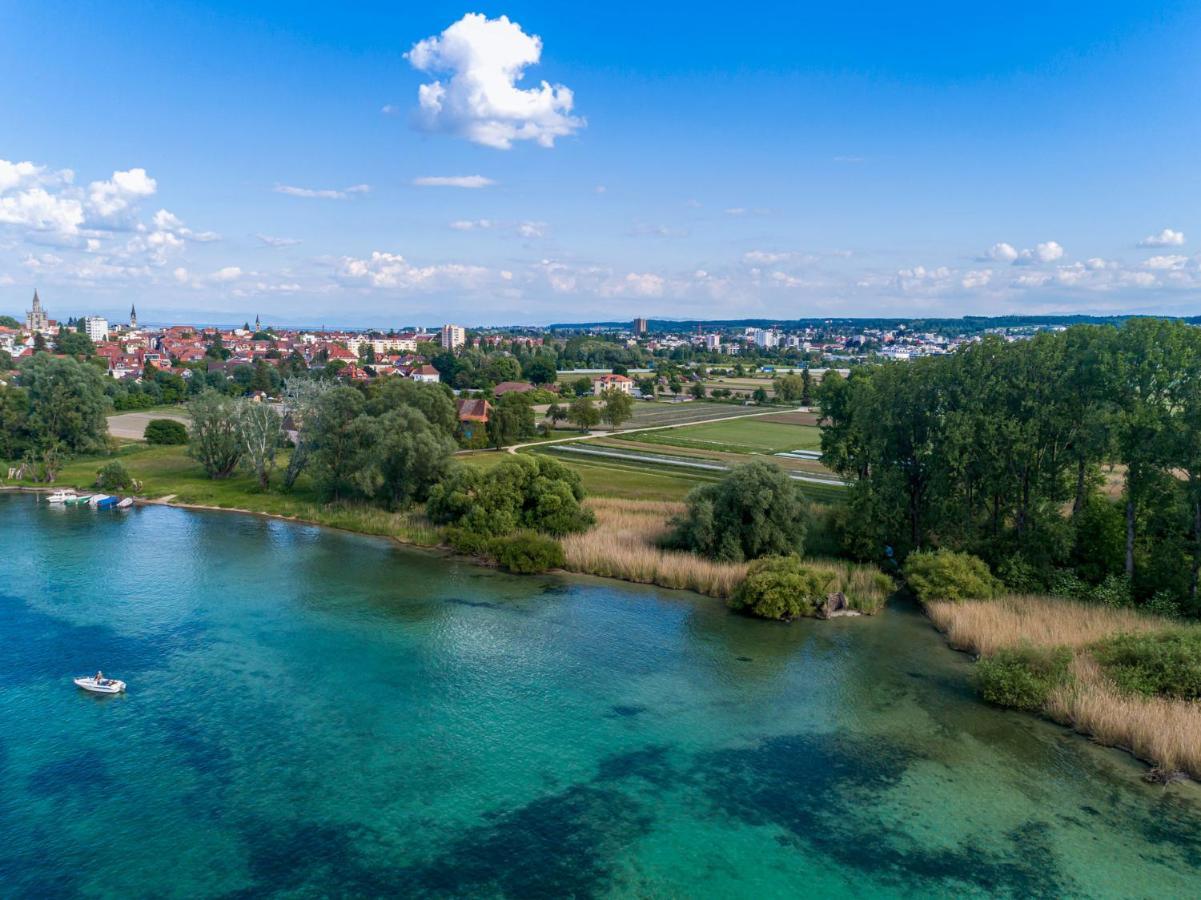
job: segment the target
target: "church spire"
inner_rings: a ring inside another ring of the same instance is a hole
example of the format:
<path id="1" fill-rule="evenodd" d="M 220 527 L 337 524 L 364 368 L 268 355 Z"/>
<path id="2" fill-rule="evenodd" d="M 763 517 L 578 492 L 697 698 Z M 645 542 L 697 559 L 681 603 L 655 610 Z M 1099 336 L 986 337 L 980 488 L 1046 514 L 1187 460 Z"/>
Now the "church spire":
<path id="1" fill-rule="evenodd" d="M 136 309 L 135 305 L 131 304 L 131 310 L 130 314 L 129 323 L 130 327 L 132 328 L 137 326 L 137 318 Z"/>

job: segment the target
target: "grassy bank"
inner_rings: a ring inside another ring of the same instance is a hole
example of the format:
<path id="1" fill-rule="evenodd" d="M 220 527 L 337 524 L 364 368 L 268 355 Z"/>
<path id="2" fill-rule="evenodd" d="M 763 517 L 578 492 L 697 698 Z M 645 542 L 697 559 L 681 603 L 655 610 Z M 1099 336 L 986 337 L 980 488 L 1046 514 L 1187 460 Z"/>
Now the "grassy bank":
<path id="1" fill-rule="evenodd" d="M 1142 694 L 1122 689 L 1098 660 L 1099 647 L 1120 635 L 1196 634 L 1197 626 L 1182 626 L 1170 620 L 1127 610 L 1046 597 L 1012 596 L 989 601 L 933 602 L 925 604 L 930 617 L 953 647 L 993 660 L 1009 652 L 1050 651 L 1063 647 L 1070 656 L 1065 678 L 1049 689 L 1038 710 L 1052 719 L 1109 746 L 1122 747 L 1166 772 L 1180 771 L 1201 779 L 1201 702 Z"/>

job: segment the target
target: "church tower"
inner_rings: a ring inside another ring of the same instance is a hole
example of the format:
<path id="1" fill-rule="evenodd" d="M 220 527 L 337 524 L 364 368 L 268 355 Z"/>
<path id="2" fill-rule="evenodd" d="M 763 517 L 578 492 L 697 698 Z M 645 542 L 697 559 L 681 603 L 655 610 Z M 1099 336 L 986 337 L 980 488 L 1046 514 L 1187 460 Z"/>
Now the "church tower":
<path id="1" fill-rule="evenodd" d="M 32 309 L 27 312 L 26 321 L 26 328 L 31 332 L 44 332 L 49 330 L 49 323 L 48 316 L 43 309 L 36 288 L 32 303 Z"/>
<path id="2" fill-rule="evenodd" d="M 129 327 L 133 329 L 137 328 L 137 320 L 136 307 L 131 304 L 131 310 L 129 320 Z"/>

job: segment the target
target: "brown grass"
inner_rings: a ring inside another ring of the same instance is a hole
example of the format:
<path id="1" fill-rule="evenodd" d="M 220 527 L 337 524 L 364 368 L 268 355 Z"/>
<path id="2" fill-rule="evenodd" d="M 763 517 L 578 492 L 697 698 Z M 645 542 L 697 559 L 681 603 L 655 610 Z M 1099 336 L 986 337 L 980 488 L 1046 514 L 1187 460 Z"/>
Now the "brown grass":
<path id="1" fill-rule="evenodd" d="M 953 647 L 986 656 L 1005 648 L 1028 644 L 1040 647 L 1067 646 L 1075 651 L 1071 669 L 1074 681 L 1053 692 L 1044 711 L 1051 718 L 1105 745 L 1122 748 L 1166 771 L 1182 771 L 1201 779 L 1201 703 L 1131 694 L 1117 689 L 1086 649 L 1096 642 L 1121 633 L 1164 631 L 1179 626 L 1169 620 L 1126 609 L 1118 609 L 1053 598 L 1033 596 L 1009 596 L 994 601 L 938 602 L 926 604 L 928 614 Z"/>
<path id="2" fill-rule="evenodd" d="M 585 504 L 596 513 L 597 524 L 586 533 L 567 537 L 562 541 L 569 570 L 573 571 L 678 589 L 685 589 L 720 598 L 728 598 L 746 576 L 746 564 L 712 562 L 688 553 L 661 549 L 656 543 L 667 531 L 669 518 L 684 509 L 682 504 L 672 502 L 590 498 Z"/>
<path id="3" fill-rule="evenodd" d="M 927 612 L 937 628 L 945 633 L 953 647 L 980 655 L 990 655 L 1002 648 L 1017 646 L 1023 642 L 1042 647 L 1065 646 L 1076 649 L 1118 633 L 1162 630 L 1167 624 L 1164 620 L 1134 611 L 1041 596 L 1009 596 L 992 601 L 970 601 L 964 602 L 936 601 L 925 604 Z"/>
<path id="4" fill-rule="evenodd" d="M 1053 719 L 1095 739 L 1102 744 L 1122 748 L 1166 771 L 1183 771 L 1195 778 L 1201 778 L 1201 704 L 1177 699 L 1127 694 L 1118 690 L 1091 657 L 1080 653 L 1072 663 L 1073 683 L 1056 690 L 1049 699 L 1047 712 Z"/>

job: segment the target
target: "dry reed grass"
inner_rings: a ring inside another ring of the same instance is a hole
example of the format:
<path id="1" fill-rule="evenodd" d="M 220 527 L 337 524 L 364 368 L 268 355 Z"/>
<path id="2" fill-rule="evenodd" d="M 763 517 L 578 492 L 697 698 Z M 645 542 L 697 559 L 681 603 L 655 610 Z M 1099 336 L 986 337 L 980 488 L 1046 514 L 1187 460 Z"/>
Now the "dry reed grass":
<path id="1" fill-rule="evenodd" d="M 656 543 L 667 531 L 669 518 L 684 509 L 683 504 L 661 501 L 648 501 L 608 498 L 591 498 L 585 503 L 596 514 L 597 524 L 587 532 L 565 538 L 562 542 L 569 570 L 573 571 L 672 588 L 685 589 L 720 598 L 728 598 L 746 576 L 746 564 L 712 562 L 685 552 L 664 550 Z"/>
<path id="2" fill-rule="evenodd" d="M 1067 646 L 1076 652 L 1071 666 L 1073 681 L 1054 690 L 1044 710 L 1049 717 L 1105 745 L 1119 747 L 1167 771 L 1182 771 L 1201 779 L 1201 703 L 1131 694 L 1119 690 L 1089 654 L 1088 646 L 1121 633 L 1164 631 L 1179 626 L 1171 621 L 1126 609 L 1117 609 L 1055 598 L 1032 596 L 1010 596 L 991 601 L 937 602 L 926 604 L 927 613 L 952 646 L 987 657 L 1001 649 L 1027 644 L 1039 647 Z"/>
<path id="3" fill-rule="evenodd" d="M 1165 620 L 1127 609 L 1114 608 L 1064 599 L 1036 596 L 1009 596 L 989 601 L 934 601 L 926 604 L 927 612 L 937 628 L 944 632 L 953 647 L 980 655 L 990 655 L 1001 649 L 1027 643 L 1041 647 L 1064 646 L 1077 649 L 1119 633 L 1163 630 L 1167 625 Z"/>
<path id="4" fill-rule="evenodd" d="M 1054 690 L 1048 702 L 1047 713 L 1055 720 L 1106 745 L 1122 748 L 1166 771 L 1182 771 L 1201 780 L 1201 704 L 1182 700 L 1129 694 L 1119 691 L 1089 656 L 1080 653 L 1072 663 L 1073 682 Z"/>

